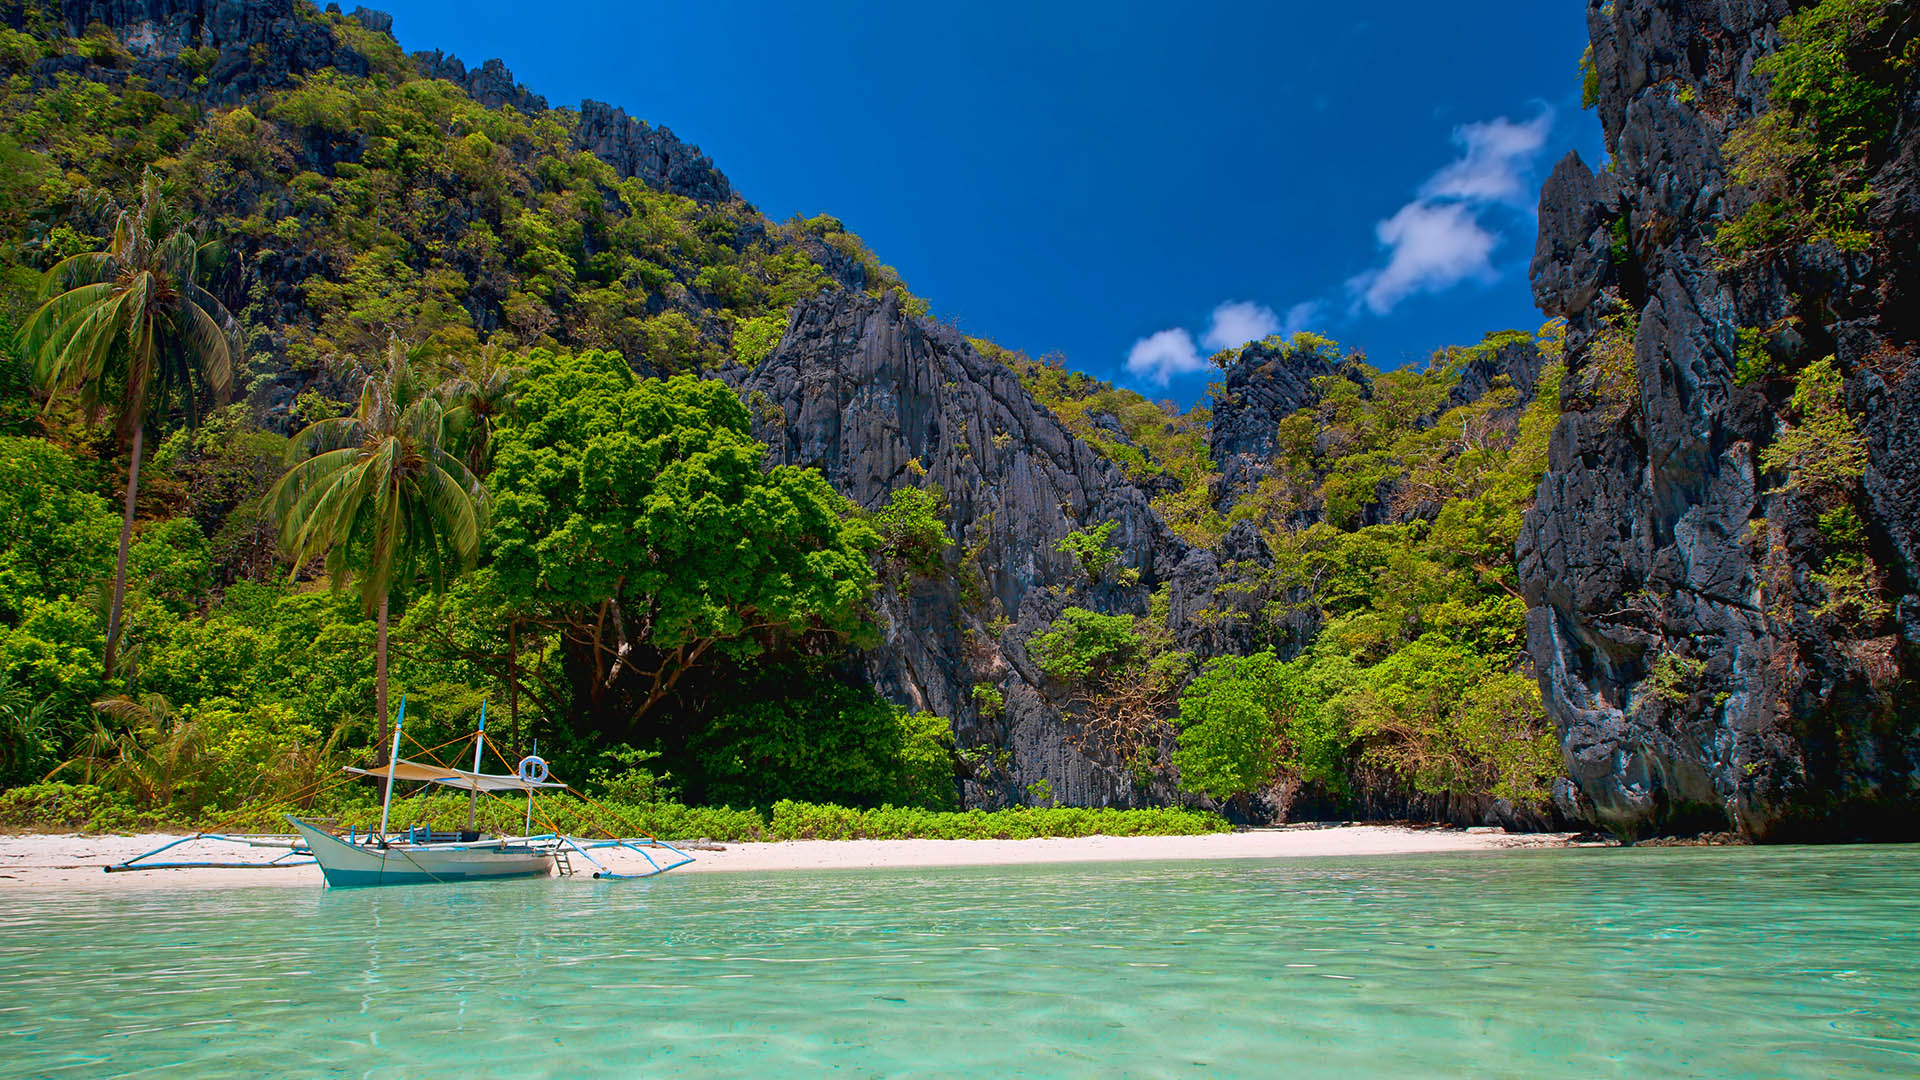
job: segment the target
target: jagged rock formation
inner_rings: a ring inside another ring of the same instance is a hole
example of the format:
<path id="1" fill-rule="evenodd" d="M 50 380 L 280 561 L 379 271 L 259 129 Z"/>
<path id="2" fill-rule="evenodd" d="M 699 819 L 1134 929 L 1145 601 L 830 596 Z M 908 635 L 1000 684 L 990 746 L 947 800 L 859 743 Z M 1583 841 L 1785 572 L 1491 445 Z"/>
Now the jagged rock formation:
<path id="1" fill-rule="evenodd" d="M 127 73 L 145 78 L 156 93 L 226 106 L 241 104 L 263 91 L 289 87 L 306 75 L 330 67 L 350 75 L 368 74 L 369 58 L 340 41 L 324 24 L 296 13 L 295 0 L 63 0 L 57 15 L 67 35 L 79 37 L 95 22 L 112 29 L 134 59 Z M 637 178 L 660 189 L 705 202 L 723 202 L 732 197 L 731 185 L 710 158 L 663 127 L 657 129 L 611 105 L 586 99 L 579 106 L 573 146 L 596 153 L 624 178 Z M 434 50 L 412 54 L 412 63 L 424 76 L 454 82 L 487 108 L 509 106 L 527 114 L 548 108 L 547 100 L 518 83 L 501 60 L 492 58 L 472 70 L 456 57 Z M 49 81 L 62 70 L 83 73 L 90 78 L 112 77 L 72 56 L 42 60 L 38 76 Z M 182 50 L 214 48 L 219 56 L 205 71 L 205 84 L 196 84 L 194 73 L 178 63 Z M 373 33 L 392 36 L 392 17 L 385 13 L 357 6 L 349 16 Z M 10 11 L 12 26 L 24 26 L 25 8 Z M 340 5 L 329 3 L 326 12 L 340 15 Z"/>
<path id="2" fill-rule="evenodd" d="M 669 129 L 651 127 L 643 121 L 629 117 L 623 109 L 587 99 L 580 105 L 580 121 L 574 139 L 577 148 L 591 151 L 616 169 L 622 177 L 638 178 L 655 187 L 701 201 L 712 202 L 725 201 L 731 194 L 730 184 L 704 153 L 675 137 Z"/>
<path id="3" fill-rule="evenodd" d="M 1478 402 L 1494 388 L 1498 379 L 1504 377 L 1515 392 L 1514 407 L 1522 408 L 1534 400 L 1536 383 L 1547 357 L 1533 340 L 1513 340 L 1500 345 L 1489 353 L 1476 355 L 1460 367 L 1458 382 L 1450 392 L 1444 409 L 1450 409 Z"/>
<path id="4" fill-rule="evenodd" d="M 474 100 L 493 110 L 507 105 L 523 112 L 534 112 L 548 108 L 546 99 L 516 82 L 502 60 L 496 58 L 487 60 L 478 68 L 470 70 L 456 57 L 438 50 L 415 52 L 411 58 L 424 77 L 451 82 L 465 89 Z"/>
<path id="5" fill-rule="evenodd" d="M 882 505 L 902 484 L 935 483 L 947 494 L 957 570 L 952 577 L 920 584 L 905 596 L 882 592 L 884 640 L 869 656 L 869 672 L 883 694 L 952 719 L 961 744 L 1011 750 L 1007 770 L 969 783 L 968 801 L 975 805 L 1014 800 L 1026 785 L 1044 779 L 1063 804 L 1132 805 L 1171 799 L 1172 791 L 1138 791 L 1127 772 L 1074 746 L 1074 726 L 1023 649 L 1026 638 L 1072 603 L 1143 613 L 1147 593 L 1182 562 L 1186 547 L 1168 534 L 1141 491 L 1031 399 L 1008 368 L 977 353 L 953 327 L 905 315 L 895 293 L 879 299 L 852 292 L 838 292 L 801 304 L 782 343 L 740 385 L 774 461 L 819 468 L 840 492 L 867 509 Z M 1118 523 L 1112 539 L 1142 581 L 1130 589 L 1104 585 L 1087 597 L 1080 569 L 1054 546 L 1069 532 L 1112 521 Z M 1004 717 L 982 717 L 970 693 L 979 682 L 999 686 L 1005 697 Z M 996 637 L 995 618 L 1007 620 Z"/>
<path id="6" fill-rule="evenodd" d="M 296 16 L 294 0 L 67 0 L 57 6 L 59 23 L 68 35 L 79 37 L 95 22 L 115 30 L 133 60 L 127 72 L 99 72 L 78 57 L 52 57 L 41 60 L 35 76 L 48 82 L 61 72 L 83 73 L 89 78 L 144 77 L 153 91 L 166 97 L 199 98 L 218 105 L 235 105 L 264 90 L 288 87 L 300 76 L 331 67 L 349 74 L 364 75 L 368 70 L 368 58 L 339 42 L 325 26 Z M 205 86 L 195 86 L 193 73 L 177 62 L 183 49 L 217 49 L 217 57 L 207 69 Z M 355 14 L 365 24 L 391 26 L 389 17 L 362 9 Z M 15 29 L 25 25 L 26 8 L 5 11 Z"/>
<path id="7" fill-rule="evenodd" d="M 1278 421 L 1321 398 L 1311 380 L 1336 373 L 1338 367 L 1316 349 L 1297 349 L 1257 342 L 1245 347 L 1224 375 L 1224 394 L 1215 397 L 1209 449 L 1223 477 L 1216 498 L 1223 508 L 1258 485 L 1274 453 Z"/>
<path id="8" fill-rule="evenodd" d="M 1528 641 L 1549 709 L 1561 730 L 1570 783 L 1559 793 L 1563 809 L 1629 835 L 1732 826 L 1753 837 L 1913 834 L 1920 822 L 1920 696 L 1912 679 L 1920 645 L 1920 549 L 1919 380 L 1913 358 L 1920 139 L 1913 86 L 1886 165 L 1874 179 L 1876 246 L 1855 256 L 1813 244 L 1730 269 L 1711 244 L 1719 225 L 1742 211 L 1754 197 L 1730 183 L 1721 146 L 1731 126 L 1767 108 L 1767 92 L 1753 65 L 1778 44 L 1777 22 L 1795 7 L 1784 0 L 1620 0 L 1588 9 L 1602 121 L 1614 164 L 1598 175 L 1573 155 L 1558 165 L 1543 190 L 1532 284 L 1542 309 L 1570 319 L 1566 413 L 1553 439 L 1549 471 L 1518 547 L 1530 612 Z M 1827 591 L 1813 577 L 1824 555 L 1813 509 L 1759 465 L 1761 450 L 1780 435 L 1787 387 L 1743 385 L 1735 378 L 1739 329 L 1780 325 L 1788 315 L 1801 321 L 1779 344 L 1802 364 L 1830 353 L 1846 378 L 1845 403 L 1867 441 L 1869 460 L 1857 502 L 1892 614 L 1881 618 L 1822 611 Z M 1638 308 L 1633 400 L 1613 412 L 1593 402 L 1593 345 L 1613 313 Z"/>

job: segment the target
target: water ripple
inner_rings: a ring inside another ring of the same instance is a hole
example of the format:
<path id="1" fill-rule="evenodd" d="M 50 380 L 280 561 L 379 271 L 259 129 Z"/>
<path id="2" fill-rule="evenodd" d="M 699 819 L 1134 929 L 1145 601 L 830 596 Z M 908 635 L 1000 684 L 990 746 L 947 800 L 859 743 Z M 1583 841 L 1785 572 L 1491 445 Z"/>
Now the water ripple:
<path id="1" fill-rule="evenodd" d="M 0 1076 L 273 1075 L 431 1076 L 458 1069 L 469 1076 L 706 1076 L 839 1071 L 864 1076 L 1345 1076 L 1379 1074 L 1513 1076 L 1852 1076 L 1920 1074 L 1920 848 L 1538 851 L 1443 857 L 682 876 L 637 883 L 515 882 L 336 892 L 260 889 L 11 895 L 0 921 Z"/>

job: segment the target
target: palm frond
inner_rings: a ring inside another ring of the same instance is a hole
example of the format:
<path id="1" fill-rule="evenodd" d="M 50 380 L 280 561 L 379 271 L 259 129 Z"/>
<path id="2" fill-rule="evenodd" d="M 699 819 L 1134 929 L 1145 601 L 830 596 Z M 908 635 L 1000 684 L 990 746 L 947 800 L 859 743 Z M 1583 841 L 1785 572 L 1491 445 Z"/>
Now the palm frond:
<path id="1" fill-rule="evenodd" d="M 202 376 L 216 395 L 223 397 L 231 392 L 234 368 L 234 338 L 207 310 L 197 303 L 190 302 L 184 307 L 190 325 L 186 332 L 188 352 L 200 358 Z"/>

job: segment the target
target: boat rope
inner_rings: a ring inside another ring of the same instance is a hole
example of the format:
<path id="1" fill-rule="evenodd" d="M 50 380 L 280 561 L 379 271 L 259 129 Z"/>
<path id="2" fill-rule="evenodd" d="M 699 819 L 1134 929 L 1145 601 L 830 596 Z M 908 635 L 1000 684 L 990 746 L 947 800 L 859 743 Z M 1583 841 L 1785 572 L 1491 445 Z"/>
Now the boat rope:
<path id="1" fill-rule="evenodd" d="M 657 842 L 656 838 L 607 805 L 568 784 L 564 790 L 610 818 L 635 834 L 634 838 Z M 623 839 L 597 820 L 590 824 L 609 839 Z M 505 753 L 482 734 L 487 746 L 500 756 L 502 760 L 506 760 Z M 542 824 L 548 824 L 551 829 L 551 823 L 543 820 Z M 554 827 L 556 833 L 561 831 Z"/>

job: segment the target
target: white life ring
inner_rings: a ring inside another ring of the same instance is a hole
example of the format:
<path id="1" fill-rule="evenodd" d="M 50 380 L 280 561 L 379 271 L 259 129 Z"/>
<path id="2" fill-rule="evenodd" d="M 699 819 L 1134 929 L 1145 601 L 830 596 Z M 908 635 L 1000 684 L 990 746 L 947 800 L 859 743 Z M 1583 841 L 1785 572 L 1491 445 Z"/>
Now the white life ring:
<path id="1" fill-rule="evenodd" d="M 537 784 L 546 782 L 549 775 L 548 763 L 543 758 L 536 756 L 528 756 L 520 761 L 518 765 L 518 776 L 524 782 L 531 784 Z"/>

